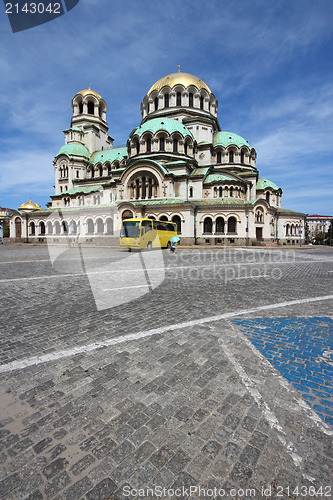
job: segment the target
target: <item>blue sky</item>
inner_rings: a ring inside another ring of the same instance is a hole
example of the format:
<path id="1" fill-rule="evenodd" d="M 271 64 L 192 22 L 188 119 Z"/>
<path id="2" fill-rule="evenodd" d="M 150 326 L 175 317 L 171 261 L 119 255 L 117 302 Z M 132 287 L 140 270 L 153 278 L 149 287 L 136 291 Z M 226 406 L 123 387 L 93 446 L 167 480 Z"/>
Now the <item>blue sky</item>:
<path id="1" fill-rule="evenodd" d="M 15 208 L 30 198 L 44 208 L 54 190 L 53 158 L 64 143 L 63 130 L 70 126 L 72 97 L 91 83 L 92 88 L 102 95 L 108 106 L 107 120 L 114 145 L 125 145 L 129 134 L 141 121 L 140 104 L 151 85 L 161 77 L 177 71 L 177 64 L 184 71 L 200 77 L 213 91 L 219 102 L 218 116 L 221 128 L 242 135 L 257 151 L 257 166 L 261 177 L 270 179 L 283 189 L 282 207 L 313 214 L 333 215 L 332 163 L 333 153 L 333 0 L 208 0 L 170 0 L 166 2 L 159 0 L 80 0 L 79 4 L 64 16 L 41 26 L 13 34 L 2 2 L 0 8 L 0 206 Z"/>

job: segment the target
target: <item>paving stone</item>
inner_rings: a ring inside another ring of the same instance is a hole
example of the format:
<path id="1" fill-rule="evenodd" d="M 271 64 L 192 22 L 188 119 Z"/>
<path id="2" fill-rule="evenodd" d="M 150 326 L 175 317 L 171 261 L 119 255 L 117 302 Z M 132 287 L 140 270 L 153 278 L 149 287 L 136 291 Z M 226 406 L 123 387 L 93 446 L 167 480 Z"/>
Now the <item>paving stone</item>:
<path id="1" fill-rule="evenodd" d="M 65 469 L 69 462 L 66 458 L 59 458 L 52 462 L 43 469 L 43 474 L 47 477 L 45 478 L 50 479 L 52 478 L 57 474 L 64 469 Z"/>
<path id="2" fill-rule="evenodd" d="M 174 456 L 174 454 L 173 450 L 166 445 L 164 445 L 158 450 L 150 457 L 150 461 L 157 469 L 161 469 L 165 464 L 167 462 L 171 459 L 170 458 Z"/>
<path id="3" fill-rule="evenodd" d="M 121 445 L 114 449 L 110 454 L 111 458 L 117 463 L 119 463 L 123 461 L 130 453 L 134 451 L 134 446 L 128 441 L 126 440 L 121 443 Z"/>
<path id="4" fill-rule="evenodd" d="M 95 458 L 101 459 L 103 458 L 113 450 L 116 446 L 116 445 L 115 441 L 111 438 L 105 438 L 105 440 L 97 446 L 96 447 L 92 449 L 92 453 L 97 457 Z"/>
<path id="5" fill-rule="evenodd" d="M 91 490 L 86 493 L 86 496 L 87 500 L 98 500 L 110 498 L 113 492 L 117 489 L 117 485 L 109 478 L 106 478 L 101 481 Z"/>
<path id="6" fill-rule="evenodd" d="M 180 473 L 186 466 L 190 461 L 191 459 L 189 455 L 184 451 L 182 450 L 178 450 L 174 456 L 169 460 L 167 466 L 172 472 L 176 473 Z"/>
<path id="7" fill-rule="evenodd" d="M 91 489 L 93 485 L 89 478 L 85 477 L 68 488 L 62 495 L 66 500 L 76 500 L 82 497 L 87 491 Z"/>
<path id="8" fill-rule="evenodd" d="M 155 446 L 150 443 L 151 442 L 146 441 L 137 449 L 133 455 L 133 457 L 136 461 L 137 463 L 141 463 L 148 459 L 155 451 L 156 450 Z"/>
<path id="9" fill-rule="evenodd" d="M 57 494 L 69 484 L 71 483 L 71 479 L 67 472 L 65 471 L 58 475 L 49 482 L 46 485 L 44 490 L 47 498 L 54 498 L 56 494 Z"/>
<path id="10" fill-rule="evenodd" d="M 0 496 L 4 497 L 4 496 L 8 494 L 13 490 L 18 487 L 22 484 L 22 480 L 21 479 L 17 473 L 15 473 L 0 481 Z"/>
<path id="11" fill-rule="evenodd" d="M 78 475 L 93 463 L 95 462 L 95 458 L 91 455 L 87 455 L 81 459 L 69 469 L 71 471 L 73 475 L 77 476 Z"/>

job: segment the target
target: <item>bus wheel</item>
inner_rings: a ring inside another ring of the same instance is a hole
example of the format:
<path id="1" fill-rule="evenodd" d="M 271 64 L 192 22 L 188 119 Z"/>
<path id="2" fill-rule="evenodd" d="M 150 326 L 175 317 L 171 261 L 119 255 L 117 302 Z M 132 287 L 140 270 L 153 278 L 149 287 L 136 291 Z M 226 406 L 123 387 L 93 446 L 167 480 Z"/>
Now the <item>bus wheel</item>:
<path id="1" fill-rule="evenodd" d="M 150 242 L 149 241 L 147 245 L 147 249 L 149 252 L 152 248 L 152 243 Z"/>
<path id="2" fill-rule="evenodd" d="M 129 246 L 128 251 L 129 252 L 133 251 L 132 250 Z"/>

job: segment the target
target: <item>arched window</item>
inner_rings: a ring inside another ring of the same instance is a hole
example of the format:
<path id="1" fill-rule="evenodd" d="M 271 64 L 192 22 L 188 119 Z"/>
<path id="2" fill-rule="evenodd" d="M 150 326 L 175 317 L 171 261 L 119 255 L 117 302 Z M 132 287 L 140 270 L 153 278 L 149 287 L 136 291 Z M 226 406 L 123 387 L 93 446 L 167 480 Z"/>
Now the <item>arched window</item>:
<path id="1" fill-rule="evenodd" d="M 60 222 L 58 221 L 56 221 L 55 224 L 55 234 L 58 235 L 60 234 L 61 230 L 60 226 Z"/>
<path id="2" fill-rule="evenodd" d="M 107 168 L 107 169 L 108 174 L 106 175 L 110 176 L 111 174 L 111 168 L 110 164 Z"/>
<path id="3" fill-rule="evenodd" d="M 140 196 L 140 182 L 138 178 L 136 180 L 136 186 L 135 184 L 136 192 L 136 198 L 138 199 Z"/>
<path id="4" fill-rule="evenodd" d="M 173 139 L 173 152 L 176 153 L 178 152 L 178 143 L 177 139 Z"/>
<path id="5" fill-rule="evenodd" d="M 212 228 L 213 226 L 211 217 L 206 217 L 204 220 L 204 233 L 212 233 Z"/>
<path id="6" fill-rule="evenodd" d="M 68 225 L 67 221 L 63 221 L 62 224 L 62 229 L 64 234 L 68 234 Z"/>
<path id="7" fill-rule="evenodd" d="M 155 111 L 158 110 L 158 98 L 157 96 L 154 100 Z"/>
<path id="8" fill-rule="evenodd" d="M 79 114 L 83 114 L 83 105 L 82 100 L 79 104 Z"/>
<path id="9" fill-rule="evenodd" d="M 219 187 L 219 197 L 221 197 L 222 199 L 223 195 L 223 188 L 221 187 Z"/>
<path id="10" fill-rule="evenodd" d="M 193 187 L 190 187 L 189 190 L 189 197 L 192 198 L 193 196 Z"/>
<path id="11" fill-rule="evenodd" d="M 230 187 L 230 197 L 233 197 L 233 187 Z"/>
<path id="12" fill-rule="evenodd" d="M 164 221 L 168 221 L 168 217 L 164 215 L 160 217 L 159 220 Z"/>
<path id="13" fill-rule="evenodd" d="M 98 218 L 96 222 L 97 230 L 97 234 L 103 234 L 104 230 L 104 224 L 102 219 L 100 218 Z"/>
<path id="14" fill-rule="evenodd" d="M 165 141 L 164 137 L 161 137 L 159 141 L 159 150 L 161 151 L 165 151 Z"/>
<path id="15" fill-rule="evenodd" d="M 72 220 L 70 225 L 71 227 L 71 234 L 75 235 L 76 233 L 77 235 L 77 225 L 75 221 L 73 220 Z"/>
<path id="16" fill-rule="evenodd" d="M 193 93 L 189 93 L 189 107 L 193 107 Z"/>
<path id="17" fill-rule="evenodd" d="M 138 140 L 136 143 L 136 151 L 138 155 L 140 152 L 140 143 Z"/>
<path id="18" fill-rule="evenodd" d="M 244 151 L 241 151 L 241 164 L 244 164 L 244 160 L 245 156 Z"/>
<path id="19" fill-rule="evenodd" d="M 216 233 L 224 233 L 224 221 L 223 217 L 217 217 L 216 222 Z"/>
<path id="20" fill-rule="evenodd" d="M 288 223 L 286 226 L 286 236 L 289 236 L 290 232 L 290 226 Z"/>
<path id="21" fill-rule="evenodd" d="M 90 101 L 88 103 L 88 114 L 93 115 L 94 115 L 94 103 Z"/>
<path id="22" fill-rule="evenodd" d="M 146 143 L 146 150 L 147 152 L 151 152 L 151 138 L 147 138 Z"/>
<path id="23" fill-rule="evenodd" d="M 130 218 L 133 218 L 133 213 L 129 210 L 125 210 L 122 215 L 122 220 Z"/>
<path id="24" fill-rule="evenodd" d="M 94 224 L 92 219 L 88 219 L 87 222 L 87 233 L 89 234 L 93 234 L 94 232 Z"/>
<path id="25" fill-rule="evenodd" d="M 222 159 L 222 156 L 220 151 L 218 151 L 217 154 L 217 163 L 220 164 Z"/>
<path id="26" fill-rule="evenodd" d="M 269 205 L 270 203 L 270 193 L 268 190 L 266 193 L 266 200 Z"/>
<path id="27" fill-rule="evenodd" d="M 111 236 L 114 232 L 113 225 L 113 219 L 111 218 L 107 218 L 106 221 L 106 232 L 107 234 L 111 234 Z"/>
<path id="28" fill-rule="evenodd" d="M 175 214 L 172 218 L 172 222 L 176 223 L 177 225 L 177 233 L 180 234 L 181 232 L 181 220 L 180 216 L 176 215 Z"/>
<path id="29" fill-rule="evenodd" d="M 48 221 L 46 226 L 47 228 L 47 233 L 48 235 L 52 235 L 53 234 L 53 230 L 52 223 L 49 221 Z"/>
<path id="30" fill-rule="evenodd" d="M 233 163 L 234 161 L 234 153 L 231 149 L 231 151 L 229 151 L 229 163 Z"/>
<path id="31" fill-rule="evenodd" d="M 40 223 L 40 233 L 41 235 L 45 235 L 46 231 L 45 228 L 45 224 L 42 220 Z"/>
<path id="32" fill-rule="evenodd" d="M 256 212 L 256 222 L 263 222 L 263 213 L 261 209 L 258 209 Z"/>
<path id="33" fill-rule="evenodd" d="M 148 183 L 148 198 L 151 198 L 153 193 L 153 185 L 152 178 L 149 178 Z"/>
<path id="34" fill-rule="evenodd" d="M 35 234 L 35 224 L 36 223 L 32 222 L 30 224 L 30 235 L 34 236 Z"/>
<path id="35" fill-rule="evenodd" d="M 169 94 L 165 94 L 164 102 L 164 106 L 165 108 L 169 108 Z"/>
<path id="36" fill-rule="evenodd" d="M 142 198 L 146 198 L 146 178 L 144 175 L 142 178 Z"/>
<path id="37" fill-rule="evenodd" d="M 102 177 L 103 175 L 103 168 L 101 165 L 99 168 L 99 176 Z"/>
<path id="38" fill-rule="evenodd" d="M 184 154 L 187 155 L 188 153 L 188 145 L 186 141 L 185 140 L 184 147 Z"/>
<path id="39" fill-rule="evenodd" d="M 203 96 L 200 96 L 200 109 L 203 110 L 204 108 L 204 100 Z"/>
<path id="40" fill-rule="evenodd" d="M 177 92 L 176 99 L 176 104 L 177 106 L 181 106 L 181 92 Z"/>
<path id="41" fill-rule="evenodd" d="M 228 233 L 236 233 L 236 218 L 234 217 L 229 217 L 228 222 Z"/>
<path id="42" fill-rule="evenodd" d="M 93 166 L 91 169 L 91 178 L 94 178 L 95 174 L 95 170 Z"/>

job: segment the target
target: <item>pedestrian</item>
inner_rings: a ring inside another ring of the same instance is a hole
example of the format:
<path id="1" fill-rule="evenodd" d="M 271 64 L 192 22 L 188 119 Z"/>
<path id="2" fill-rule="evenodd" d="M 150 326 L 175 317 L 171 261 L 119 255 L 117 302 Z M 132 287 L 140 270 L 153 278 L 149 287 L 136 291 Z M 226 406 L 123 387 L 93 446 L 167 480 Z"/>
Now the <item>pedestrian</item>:
<path id="1" fill-rule="evenodd" d="M 177 236 L 170 238 L 170 240 L 171 244 L 170 249 L 172 253 L 174 253 L 176 248 L 176 244 L 180 241 L 180 238 Z"/>
<path id="2" fill-rule="evenodd" d="M 2 245 L 4 241 L 3 240 L 3 227 L 4 226 L 0 225 L 0 242 Z"/>

